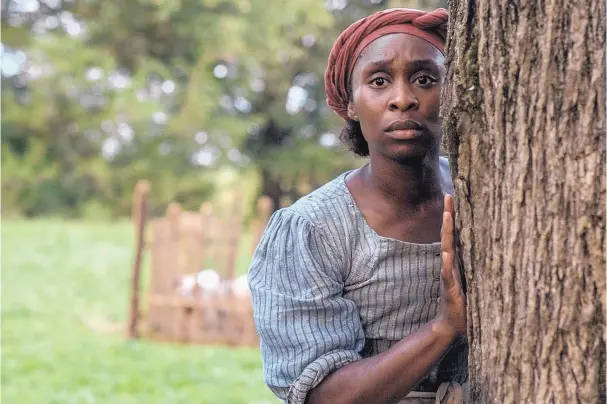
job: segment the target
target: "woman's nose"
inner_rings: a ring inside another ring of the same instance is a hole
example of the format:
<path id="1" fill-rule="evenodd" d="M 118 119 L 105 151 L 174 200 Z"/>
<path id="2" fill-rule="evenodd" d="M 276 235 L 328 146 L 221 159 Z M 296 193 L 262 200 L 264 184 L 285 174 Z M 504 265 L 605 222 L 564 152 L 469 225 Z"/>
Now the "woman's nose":
<path id="1" fill-rule="evenodd" d="M 389 103 L 389 109 L 392 111 L 398 110 L 405 111 L 419 107 L 419 102 L 416 97 L 411 87 L 410 83 L 406 82 L 397 83 L 393 87 L 393 91 L 392 96 Z"/>

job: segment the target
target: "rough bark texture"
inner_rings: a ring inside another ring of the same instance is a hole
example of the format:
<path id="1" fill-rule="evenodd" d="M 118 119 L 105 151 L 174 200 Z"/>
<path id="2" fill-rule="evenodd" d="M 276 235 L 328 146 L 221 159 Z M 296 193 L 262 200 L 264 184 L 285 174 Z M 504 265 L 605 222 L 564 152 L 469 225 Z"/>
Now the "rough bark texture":
<path id="1" fill-rule="evenodd" d="M 451 159 L 456 195 L 456 220 L 467 283 L 472 399 L 478 403 L 605 403 L 605 4 L 604 0 L 559 0 L 537 1 L 515 0 L 453 1 L 447 51 L 448 70 L 443 109 L 446 141 Z"/>

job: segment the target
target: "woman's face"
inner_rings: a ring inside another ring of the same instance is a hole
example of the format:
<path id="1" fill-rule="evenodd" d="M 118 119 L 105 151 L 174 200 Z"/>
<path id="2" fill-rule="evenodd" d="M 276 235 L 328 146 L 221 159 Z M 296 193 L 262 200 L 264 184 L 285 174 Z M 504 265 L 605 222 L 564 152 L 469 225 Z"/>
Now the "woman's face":
<path id="1" fill-rule="evenodd" d="M 378 155 L 401 162 L 438 154 L 442 136 L 441 121 L 439 114 L 441 87 L 445 72 L 443 54 L 430 43 L 420 38 L 406 34 L 391 34 L 379 38 L 368 45 L 357 60 L 352 75 L 352 98 L 348 108 L 348 115 L 352 119 L 360 122 L 362 132 L 368 144 L 371 157 Z"/>

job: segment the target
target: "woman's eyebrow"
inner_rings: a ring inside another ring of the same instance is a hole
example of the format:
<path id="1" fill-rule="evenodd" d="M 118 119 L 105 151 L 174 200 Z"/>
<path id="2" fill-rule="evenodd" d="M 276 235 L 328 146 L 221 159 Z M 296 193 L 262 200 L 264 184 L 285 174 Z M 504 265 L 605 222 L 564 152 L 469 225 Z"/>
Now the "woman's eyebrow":
<path id="1" fill-rule="evenodd" d="M 362 71 L 367 74 L 381 70 L 390 70 L 393 61 L 393 57 L 389 59 L 383 59 L 373 60 L 368 62 L 364 64 Z M 434 59 L 418 59 L 410 62 L 408 67 L 414 70 L 427 69 L 434 70 L 438 70 L 439 67 Z"/>
<path id="2" fill-rule="evenodd" d="M 390 65 L 392 64 L 393 60 L 394 59 L 381 59 L 377 60 L 371 61 L 365 64 L 362 71 L 367 74 L 368 74 L 381 70 L 390 70 Z"/>
<path id="3" fill-rule="evenodd" d="M 421 59 L 417 60 L 412 60 L 409 67 L 415 70 L 427 69 L 434 70 L 439 70 L 439 67 L 434 59 Z"/>

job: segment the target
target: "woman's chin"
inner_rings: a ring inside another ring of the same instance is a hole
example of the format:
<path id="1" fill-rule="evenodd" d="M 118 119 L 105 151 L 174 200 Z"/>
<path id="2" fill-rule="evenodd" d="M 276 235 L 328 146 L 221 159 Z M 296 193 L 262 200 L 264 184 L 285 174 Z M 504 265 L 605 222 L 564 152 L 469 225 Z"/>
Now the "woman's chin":
<path id="1" fill-rule="evenodd" d="M 382 154 L 392 160 L 399 162 L 411 162 L 421 160 L 433 153 L 427 146 L 428 145 L 417 142 L 400 142 L 396 145 L 392 145 Z"/>

